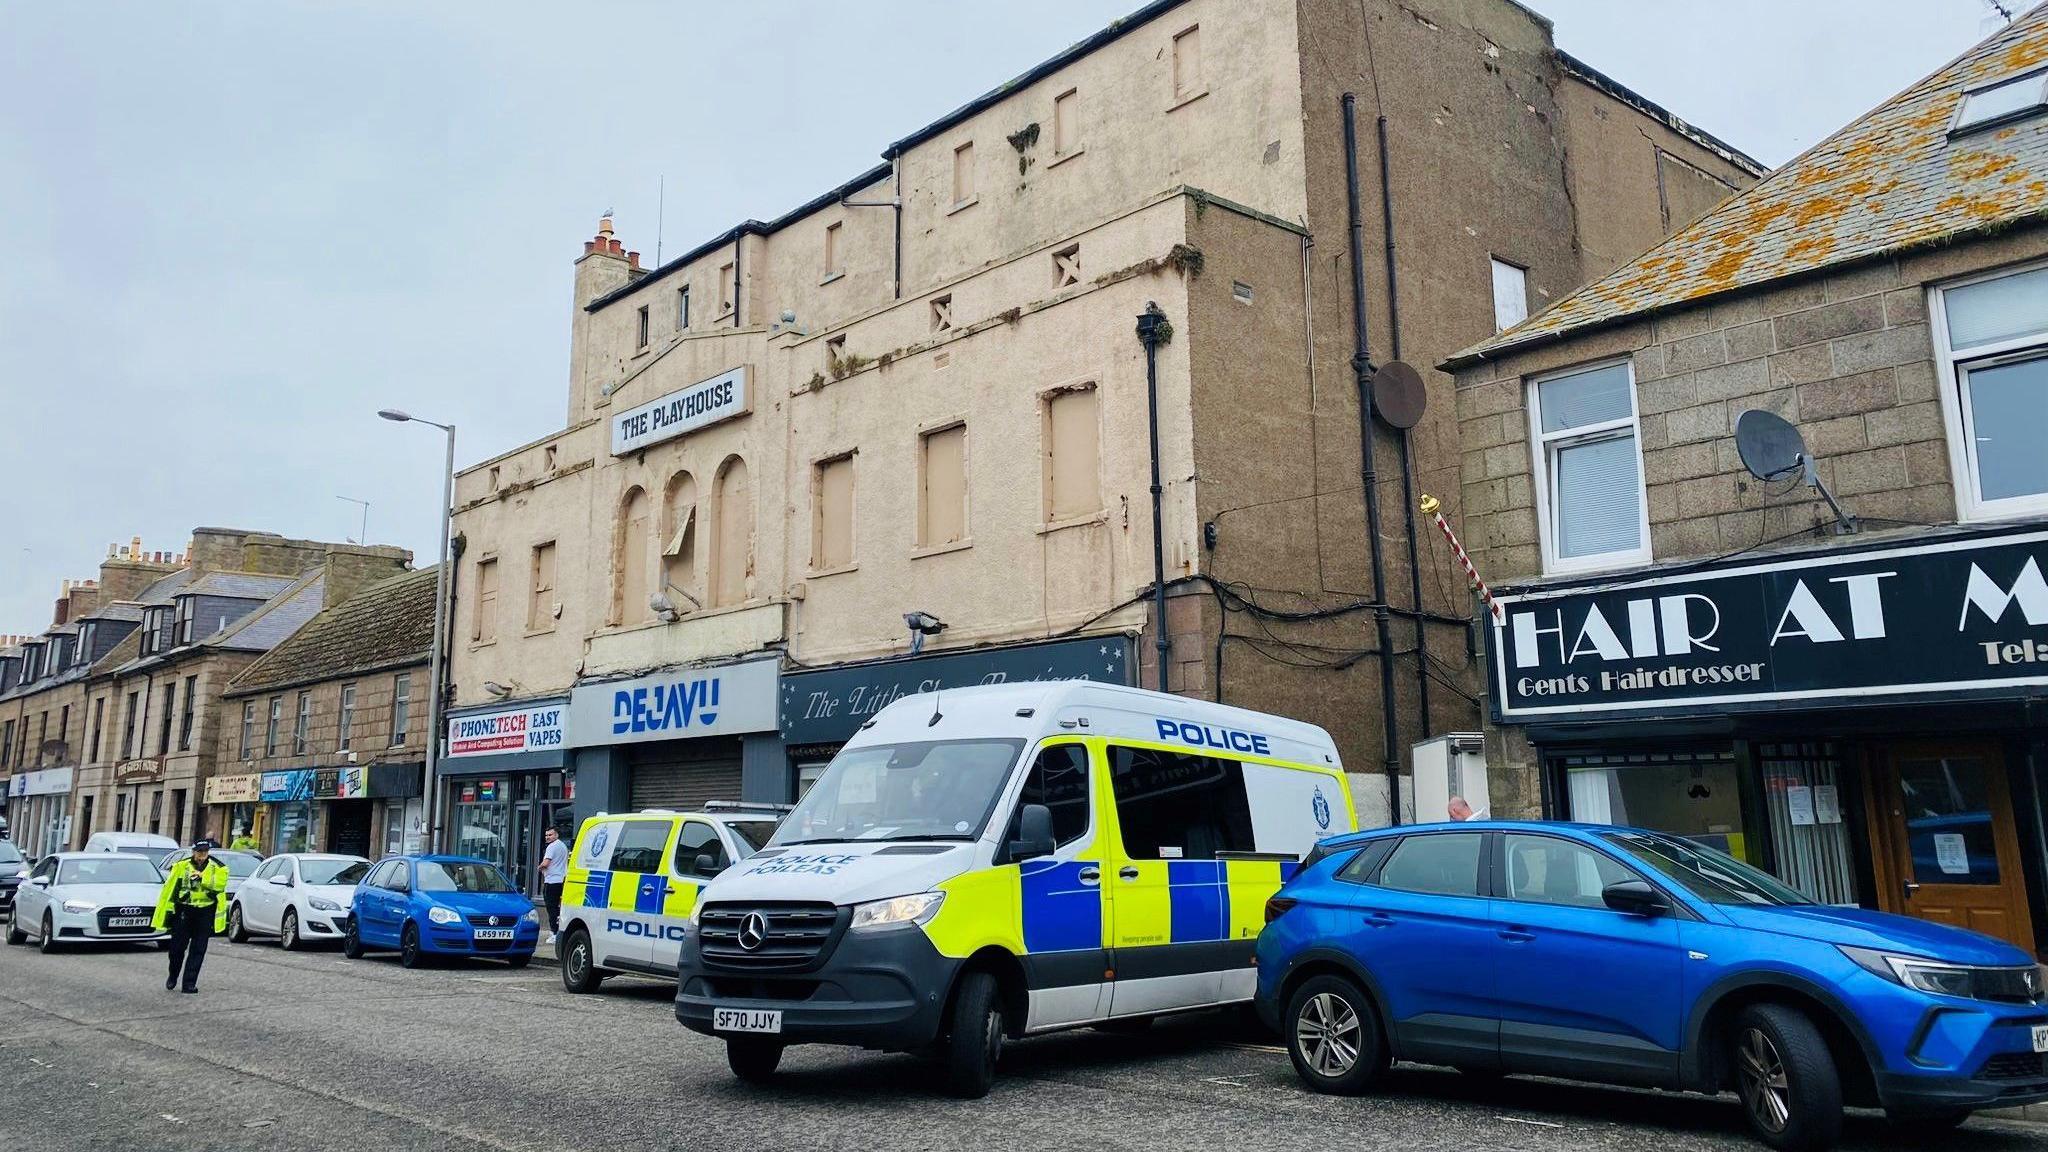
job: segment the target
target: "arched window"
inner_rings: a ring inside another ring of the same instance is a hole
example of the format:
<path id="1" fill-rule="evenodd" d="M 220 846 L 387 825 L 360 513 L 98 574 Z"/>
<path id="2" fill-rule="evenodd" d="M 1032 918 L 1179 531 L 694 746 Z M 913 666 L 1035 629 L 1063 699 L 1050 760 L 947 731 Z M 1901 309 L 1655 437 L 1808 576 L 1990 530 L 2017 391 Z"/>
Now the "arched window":
<path id="1" fill-rule="evenodd" d="M 613 623 L 621 625 L 637 624 L 653 618 L 649 605 L 650 545 L 651 540 L 650 501 L 644 489 L 636 485 L 628 490 L 621 503 L 613 550 Z"/>
<path id="2" fill-rule="evenodd" d="M 698 492 L 694 477 L 686 471 L 671 477 L 665 492 L 660 538 L 663 592 L 668 595 L 677 610 L 686 613 L 701 606 L 702 595 L 697 584 L 697 514 Z"/>
<path id="3" fill-rule="evenodd" d="M 716 535 L 713 548 L 711 589 L 715 605 L 741 604 L 751 596 L 754 570 L 754 517 L 749 475 L 745 461 L 734 455 L 720 467 L 714 486 L 714 524 Z"/>

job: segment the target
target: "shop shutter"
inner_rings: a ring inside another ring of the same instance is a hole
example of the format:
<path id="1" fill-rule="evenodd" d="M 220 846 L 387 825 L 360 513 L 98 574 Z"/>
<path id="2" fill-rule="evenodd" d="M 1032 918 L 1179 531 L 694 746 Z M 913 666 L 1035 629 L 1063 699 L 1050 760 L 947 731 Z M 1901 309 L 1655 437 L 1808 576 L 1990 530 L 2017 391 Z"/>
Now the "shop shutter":
<path id="1" fill-rule="evenodd" d="M 742 773 L 737 741 L 704 741 L 710 747 L 692 748 L 687 745 L 656 745 L 634 755 L 630 780 L 630 802 L 634 809 L 660 808 L 681 811 L 698 809 L 708 800 L 740 800 Z"/>

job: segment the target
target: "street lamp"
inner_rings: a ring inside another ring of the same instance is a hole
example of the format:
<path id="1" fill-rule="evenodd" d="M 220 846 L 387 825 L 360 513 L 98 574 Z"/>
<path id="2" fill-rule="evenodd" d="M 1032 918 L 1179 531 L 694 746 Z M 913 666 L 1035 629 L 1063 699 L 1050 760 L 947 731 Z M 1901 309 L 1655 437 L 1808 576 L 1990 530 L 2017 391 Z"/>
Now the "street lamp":
<path id="1" fill-rule="evenodd" d="M 450 569 L 449 549 L 451 525 L 453 472 L 455 456 L 455 426 L 415 417 L 397 409 L 382 409 L 377 416 L 389 421 L 421 423 L 442 430 L 446 438 L 446 458 L 443 471 L 444 489 L 440 504 L 440 524 L 432 640 L 430 651 L 430 688 L 424 786 L 424 821 L 427 838 L 426 851 L 438 850 L 438 780 L 439 746 L 444 724 L 442 717 L 444 646 L 449 611 Z"/>

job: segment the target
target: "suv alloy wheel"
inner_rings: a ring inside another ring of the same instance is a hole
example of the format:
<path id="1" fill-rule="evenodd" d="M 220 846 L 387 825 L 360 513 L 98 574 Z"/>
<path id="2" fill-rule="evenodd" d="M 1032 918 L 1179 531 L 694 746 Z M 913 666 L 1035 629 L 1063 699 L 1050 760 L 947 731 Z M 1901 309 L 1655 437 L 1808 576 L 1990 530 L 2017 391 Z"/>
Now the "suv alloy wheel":
<path id="1" fill-rule="evenodd" d="M 1783 1005 L 1766 1003 L 1749 1006 L 1737 1015 L 1730 1035 L 1729 1066 L 1751 1134 L 1779 1152 L 1802 1152 L 1833 1147 L 1842 1124 L 1841 1086 L 1834 1060 L 1817 1028 L 1802 1011 Z"/>
<path id="2" fill-rule="evenodd" d="M 1310 978 L 1292 995 L 1283 1023 L 1289 1054 L 1298 1075 L 1314 1090 L 1334 1094 L 1356 1094 L 1367 1089 L 1386 1064 L 1378 1017 L 1369 997 L 1352 981 L 1332 974 Z"/>

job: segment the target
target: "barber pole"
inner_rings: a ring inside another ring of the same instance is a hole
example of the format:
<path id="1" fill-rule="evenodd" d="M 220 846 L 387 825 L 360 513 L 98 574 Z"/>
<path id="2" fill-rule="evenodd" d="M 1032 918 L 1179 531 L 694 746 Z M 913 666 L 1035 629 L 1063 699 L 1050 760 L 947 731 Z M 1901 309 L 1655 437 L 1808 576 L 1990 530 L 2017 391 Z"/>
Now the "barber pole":
<path id="1" fill-rule="evenodd" d="M 1490 590 L 1478 574 L 1474 565 L 1451 527 L 1441 513 L 1440 502 L 1435 497 L 1425 494 L 1420 502 L 1421 512 L 1431 517 L 1451 546 L 1458 562 L 1467 576 L 1470 583 L 1477 590 L 1497 625 L 1505 622 L 1502 610 L 1496 602 Z"/>

